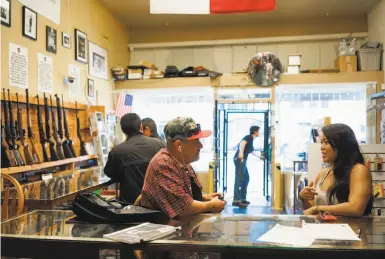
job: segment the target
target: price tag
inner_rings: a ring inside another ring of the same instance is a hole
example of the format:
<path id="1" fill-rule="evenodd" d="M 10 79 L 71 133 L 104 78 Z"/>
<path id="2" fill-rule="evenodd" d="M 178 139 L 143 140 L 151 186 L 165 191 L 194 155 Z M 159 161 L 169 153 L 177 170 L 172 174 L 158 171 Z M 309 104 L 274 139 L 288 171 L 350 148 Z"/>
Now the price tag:
<path id="1" fill-rule="evenodd" d="M 49 174 L 43 174 L 42 176 L 42 180 L 46 181 L 47 180 L 54 178 L 53 177 L 52 173 L 47 173 Z"/>

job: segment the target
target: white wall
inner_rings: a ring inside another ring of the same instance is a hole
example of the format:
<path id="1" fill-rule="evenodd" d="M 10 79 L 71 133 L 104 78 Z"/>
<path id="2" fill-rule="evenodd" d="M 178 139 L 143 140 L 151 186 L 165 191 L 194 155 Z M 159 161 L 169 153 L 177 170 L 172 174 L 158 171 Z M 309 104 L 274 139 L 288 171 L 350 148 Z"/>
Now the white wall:
<path id="1" fill-rule="evenodd" d="M 137 65 L 140 60 L 146 60 L 155 64 L 159 69 L 164 70 L 167 65 L 176 65 L 178 69 L 182 69 L 188 66 L 195 66 L 202 65 L 212 70 L 224 73 L 241 72 L 245 71 L 251 58 L 258 52 L 270 52 L 275 53 L 279 58 L 286 69 L 289 54 L 298 53 L 302 53 L 302 64 L 301 69 L 308 69 L 331 68 L 335 68 L 335 60 L 337 53 L 338 39 L 329 40 L 315 41 L 314 42 L 308 41 L 305 42 L 301 41 L 285 42 L 262 44 L 255 44 L 211 46 L 199 47 L 173 47 L 149 49 L 135 49 L 131 54 L 130 65 Z M 357 41 L 363 42 L 362 38 Z"/>
<path id="2" fill-rule="evenodd" d="M 368 16 L 368 26 L 369 40 L 371 41 L 375 41 L 380 42 L 385 45 L 385 0 L 380 0 L 378 4 L 372 9 Z M 383 52 L 383 57 L 382 61 L 383 61 L 382 69 L 384 69 L 385 65 L 385 52 Z"/>

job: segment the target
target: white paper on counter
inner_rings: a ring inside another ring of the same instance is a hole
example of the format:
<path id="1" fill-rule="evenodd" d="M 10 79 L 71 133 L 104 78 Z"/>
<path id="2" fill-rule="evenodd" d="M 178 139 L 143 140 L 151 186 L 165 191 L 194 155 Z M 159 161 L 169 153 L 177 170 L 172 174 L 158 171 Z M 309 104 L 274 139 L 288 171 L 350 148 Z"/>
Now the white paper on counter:
<path id="1" fill-rule="evenodd" d="M 287 245 L 299 247 L 309 247 L 314 243 L 315 239 L 307 235 L 303 228 L 289 227 L 283 226 L 277 223 L 274 227 L 259 238 L 258 241 Z"/>
<path id="2" fill-rule="evenodd" d="M 21 88 L 28 88 L 28 49 L 23 47 L 22 46 L 11 43 L 9 43 L 9 85 Z"/>
<path id="3" fill-rule="evenodd" d="M 53 61 L 51 57 L 44 55 L 40 53 L 37 53 L 38 67 L 38 91 L 41 92 L 45 92 L 52 93 L 53 77 Z"/>
<path id="4" fill-rule="evenodd" d="M 311 224 L 303 222 L 303 228 L 306 232 L 310 236 L 315 239 L 322 240 L 328 240 L 349 241 L 359 241 L 361 240 L 348 224 Z"/>

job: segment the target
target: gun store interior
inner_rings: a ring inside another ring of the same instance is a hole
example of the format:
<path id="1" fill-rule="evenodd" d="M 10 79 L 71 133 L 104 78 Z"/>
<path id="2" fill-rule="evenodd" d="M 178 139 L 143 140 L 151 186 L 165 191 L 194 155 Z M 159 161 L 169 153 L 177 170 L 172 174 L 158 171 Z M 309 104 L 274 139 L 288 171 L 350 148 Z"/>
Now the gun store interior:
<path id="1" fill-rule="evenodd" d="M 291 256 L 298 258 L 347 256 L 351 258 L 385 257 L 385 0 L 195 0 L 150 0 L 128 1 L 106 0 L 0 0 L 1 64 L 0 68 L 1 150 L 0 211 L 1 258 L 104 258 L 280 258 Z"/>

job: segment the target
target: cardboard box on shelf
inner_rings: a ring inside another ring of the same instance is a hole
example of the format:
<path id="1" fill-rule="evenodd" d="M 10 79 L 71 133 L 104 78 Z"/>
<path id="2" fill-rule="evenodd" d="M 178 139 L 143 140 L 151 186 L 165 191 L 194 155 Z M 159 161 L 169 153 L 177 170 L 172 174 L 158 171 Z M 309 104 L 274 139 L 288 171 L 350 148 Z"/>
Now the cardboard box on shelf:
<path id="1" fill-rule="evenodd" d="M 357 56 L 338 56 L 336 60 L 336 66 L 340 71 L 341 72 L 357 72 Z"/>

